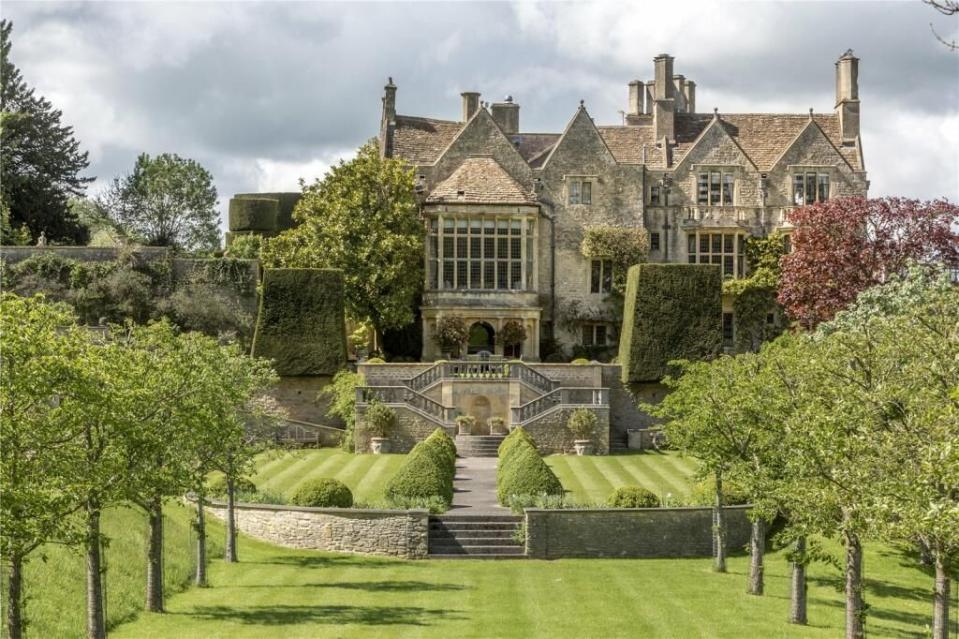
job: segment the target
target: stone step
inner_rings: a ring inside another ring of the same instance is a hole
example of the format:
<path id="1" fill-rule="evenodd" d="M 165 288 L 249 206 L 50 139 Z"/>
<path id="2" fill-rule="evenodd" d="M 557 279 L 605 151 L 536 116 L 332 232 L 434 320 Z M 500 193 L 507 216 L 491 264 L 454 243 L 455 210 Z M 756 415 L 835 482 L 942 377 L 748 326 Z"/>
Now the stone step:
<path id="1" fill-rule="evenodd" d="M 527 558 L 525 554 L 477 554 L 455 553 L 443 554 L 445 553 L 431 553 L 427 556 L 431 559 L 452 560 L 518 560 Z"/>
<path id="2" fill-rule="evenodd" d="M 454 540 L 464 543 L 472 543 L 482 540 L 501 540 L 512 541 L 516 530 L 492 530 L 486 529 L 471 531 L 450 531 L 439 529 L 430 529 L 429 535 L 431 540 L 444 541 L 450 541 Z"/>
<path id="3" fill-rule="evenodd" d="M 523 517 L 517 515 L 505 514 L 452 514 L 432 515 L 428 518 L 430 523 L 440 522 L 485 523 L 495 522 L 499 523 L 503 522 L 517 524 L 523 521 Z"/>
<path id="4" fill-rule="evenodd" d="M 430 533 L 437 532 L 460 533 L 474 533 L 484 531 L 502 531 L 511 532 L 517 528 L 516 524 L 503 523 L 493 523 L 481 525 L 474 524 L 452 523 L 448 525 L 431 525 L 429 528 Z"/>
<path id="5" fill-rule="evenodd" d="M 518 556 L 523 556 L 526 550 L 521 546 L 490 545 L 482 546 L 471 546 L 467 547 L 449 546 L 433 547 L 431 544 L 429 555 L 458 555 L 481 556 L 499 555 Z"/>

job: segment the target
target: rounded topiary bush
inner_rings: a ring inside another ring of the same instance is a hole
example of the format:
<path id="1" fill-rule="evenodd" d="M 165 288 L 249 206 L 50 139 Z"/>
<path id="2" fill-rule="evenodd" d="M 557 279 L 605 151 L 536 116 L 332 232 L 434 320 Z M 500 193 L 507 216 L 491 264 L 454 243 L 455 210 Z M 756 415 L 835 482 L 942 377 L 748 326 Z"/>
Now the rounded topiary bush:
<path id="1" fill-rule="evenodd" d="M 573 360 L 572 360 L 571 364 L 578 365 L 585 365 L 590 364 L 590 360 L 589 360 L 585 358 L 577 358 Z"/>
<path id="2" fill-rule="evenodd" d="M 498 457 L 502 458 L 506 456 L 511 448 L 515 445 L 517 441 L 522 439 L 535 446 L 535 442 L 530 434 L 523 427 L 516 427 L 505 437 L 498 448 Z"/>
<path id="3" fill-rule="evenodd" d="M 452 466 L 455 467 L 455 461 L 457 452 L 454 440 L 443 428 L 438 428 L 425 440 L 425 442 L 441 451 Z"/>
<path id="4" fill-rule="evenodd" d="M 440 497 L 448 506 L 452 501 L 452 478 L 439 461 L 431 454 L 421 450 L 418 454 L 411 452 L 407 461 L 388 482 L 385 491 L 387 499 L 393 504 L 401 504 L 410 499 L 427 499 L 431 497 Z"/>
<path id="5" fill-rule="evenodd" d="M 706 479 L 695 484 L 692 489 L 689 501 L 691 505 L 710 506 L 715 505 L 715 478 L 711 476 Z M 749 503 L 749 498 L 745 491 L 735 483 L 723 480 L 723 500 L 725 505 L 740 505 Z"/>
<path id="6" fill-rule="evenodd" d="M 616 508 L 654 508 L 660 506 L 660 499 L 656 494 L 642 487 L 636 486 L 622 486 L 611 493 L 607 500 L 607 505 Z"/>
<path id="7" fill-rule="evenodd" d="M 214 479 L 207 483 L 207 496 L 214 498 L 226 498 L 228 489 L 226 475 L 222 474 L 218 474 Z M 234 481 L 234 488 L 235 494 L 245 493 L 248 494 L 257 492 L 257 487 L 250 479 L 241 477 Z"/>
<path id="8" fill-rule="evenodd" d="M 373 357 L 368 359 L 363 363 L 372 364 L 381 364 L 386 363 L 384 359 L 380 357 Z"/>
<path id="9" fill-rule="evenodd" d="M 264 198 L 232 198 L 229 203 L 229 227 L 231 231 L 271 231 L 277 229 L 278 205 L 276 200 Z"/>
<path id="10" fill-rule="evenodd" d="M 349 488 L 340 481 L 333 478 L 320 478 L 307 481 L 296 490 L 289 501 L 292 505 L 311 507 L 327 507 L 350 508 L 353 504 L 353 495 Z"/>
<path id="11" fill-rule="evenodd" d="M 511 458 L 508 467 L 498 469 L 498 498 L 500 503 L 506 505 L 510 497 L 516 495 L 562 495 L 564 491 L 560 481 L 531 444 L 525 442 L 517 445 L 515 451 L 510 453 Z"/>

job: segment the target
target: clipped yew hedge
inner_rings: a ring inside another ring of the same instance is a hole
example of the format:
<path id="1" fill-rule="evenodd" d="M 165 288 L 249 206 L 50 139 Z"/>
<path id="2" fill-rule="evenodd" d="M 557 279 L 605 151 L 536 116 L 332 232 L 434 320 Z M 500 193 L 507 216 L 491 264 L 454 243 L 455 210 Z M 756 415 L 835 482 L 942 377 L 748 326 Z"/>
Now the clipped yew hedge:
<path id="1" fill-rule="evenodd" d="M 353 495 L 348 486 L 334 478 L 317 478 L 306 482 L 297 489 L 290 499 L 290 503 L 297 506 L 314 507 L 326 507 L 349 508 L 353 506 Z"/>
<path id="2" fill-rule="evenodd" d="M 270 193 L 257 193 L 235 194 L 233 200 L 256 199 L 266 199 L 274 201 L 276 205 L 277 214 L 274 229 L 280 231 L 294 227 L 293 214 L 296 205 L 302 197 L 302 192 L 274 192 Z"/>
<path id="3" fill-rule="evenodd" d="M 334 269 L 265 269 L 263 277 L 260 304 L 253 340 L 252 355 L 273 360 L 276 372 L 281 376 L 332 375 L 346 364 L 346 342 L 344 316 L 344 285 L 342 272 Z"/>
<path id="4" fill-rule="evenodd" d="M 500 504 L 508 505 L 511 497 L 519 496 L 564 495 L 564 490 L 559 480 L 539 454 L 531 437 L 522 428 L 516 428 L 501 445 L 497 473 L 497 496 Z"/>
<path id="5" fill-rule="evenodd" d="M 679 359 L 698 360 L 717 355 L 722 352 L 722 275 L 720 265 L 690 264 L 641 264 L 629 268 L 619 355 L 623 382 L 658 381 L 670 372 L 668 362 Z"/>
<path id="6" fill-rule="evenodd" d="M 404 507 L 409 503 L 425 502 L 433 498 L 440 498 L 447 508 L 451 505 L 453 494 L 453 480 L 455 473 L 455 445 L 449 435 L 442 429 L 438 428 L 426 439 L 416 444 L 401 467 L 388 482 L 385 489 L 386 498 L 392 504 Z"/>
<path id="7" fill-rule="evenodd" d="M 229 203 L 229 228 L 231 232 L 250 231 L 267 232 L 277 230 L 278 204 L 275 199 L 261 198 L 250 198 L 232 198 Z"/>

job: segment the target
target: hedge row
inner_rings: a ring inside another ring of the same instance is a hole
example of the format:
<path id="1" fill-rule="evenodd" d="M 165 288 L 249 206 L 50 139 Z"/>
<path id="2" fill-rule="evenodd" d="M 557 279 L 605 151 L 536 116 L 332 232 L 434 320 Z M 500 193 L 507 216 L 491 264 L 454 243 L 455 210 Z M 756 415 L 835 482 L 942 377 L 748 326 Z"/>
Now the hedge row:
<path id="1" fill-rule="evenodd" d="M 658 381 L 670 372 L 667 364 L 674 359 L 699 360 L 718 355 L 722 350 L 722 274 L 719 265 L 665 264 L 641 264 L 629 268 L 619 355 L 623 382 Z"/>
<path id="2" fill-rule="evenodd" d="M 229 203 L 229 231 L 273 231 L 277 228 L 278 206 L 277 200 L 265 198 L 232 198 Z"/>
<path id="3" fill-rule="evenodd" d="M 564 490 L 559 480 L 539 454 L 533 439 L 522 427 L 517 427 L 504 440 L 498 449 L 499 460 L 497 468 L 497 495 L 500 504 L 508 505 L 511 496 L 564 495 Z"/>
<path id="4" fill-rule="evenodd" d="M 293 214 L 296 205 L 302 197 L 302 192 L 275 192 L 273 193 L 257 193 L 235 194 L 232 201 L 236 200 L 259 199 L 267 199 L 275 202 L 276 210 L 275 224 L 273 228 L 277 231 L 281 231 L 294 227 Z M 233 228 L 231 223 L 231 230 L 235 230 Z"/>
<path id="5" fill-rule="evenodd" d="M 280 376 L 320 375 L 332 375 L 342 368 L 346 361 L 346 345 L 344 311 L 344 285 L 342 271 L 329 269 L 266 269 L 263 277 L 261 301 L 253 341 L 253 355 L 274 360 L 274 368 Z"/>
<path id="6" fill-rule="evenodd" d="M 455 467 L 456 449 L 452 438 L 441 428 L 437 428 L 430 436 L 417 444 L 407 456 L 404 464 L 388 482 L 385 489 L 386 498 L 392 505 L 404 507 L 411 502 L 425 502 L 431 498 L 440 498 L 448 509 L 452 502 Z"/>

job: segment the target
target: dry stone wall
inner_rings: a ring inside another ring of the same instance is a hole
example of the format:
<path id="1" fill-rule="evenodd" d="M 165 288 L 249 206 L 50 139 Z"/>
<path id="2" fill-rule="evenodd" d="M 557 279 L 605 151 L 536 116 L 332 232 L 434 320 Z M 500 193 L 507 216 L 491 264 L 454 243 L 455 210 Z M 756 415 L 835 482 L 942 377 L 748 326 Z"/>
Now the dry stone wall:
<path id="1" fill-rule="evenodd" d="M 671 508 L 663 509 L 545 510 L 528 508 L 525 512 L 527 535 L 526 546 L 528 558 L 553 559 L 570 557 L 611 558 L 617 557 L 634 558 L 709 557 L 713 551 L 713 510 L 709 508 Z M 749 541 L 750 525 L 747 515 L 748 506 L 736 506 L 724 509 L 727 527 L 727 549 L 732 550 L 743 547 Z"/>
<path id="2" fill-rule="evenodd" d="M 567 426 L 570 414 L 579 407 L 564 407 L 544 414 L 540 417 L 523 424 L 523 428 L 532 436 L 541 454 L 561 454 L 573 451 L 574 436 Z M 605 407 L 590 406 L 586 407 L 597 416 L 597 423 L 595 433 L 592 439 L 595 454 L 604 455 L 609 453 L 609 409 Z"/>
<path id="3" fill-rule="evenodd" d="M 426 557 L 428 549 L 428 510 L 399 511 L 385 510 L 308 508 L 289 506 L 238 504 L 235 511 L 238 530 L 254 538 L 290 548 L 366 554 L 416 559 Z M 221 520 L 226 519 L 226 506 L 220 503 L 212 503 L 206 508 L 209 514 Z"/>

